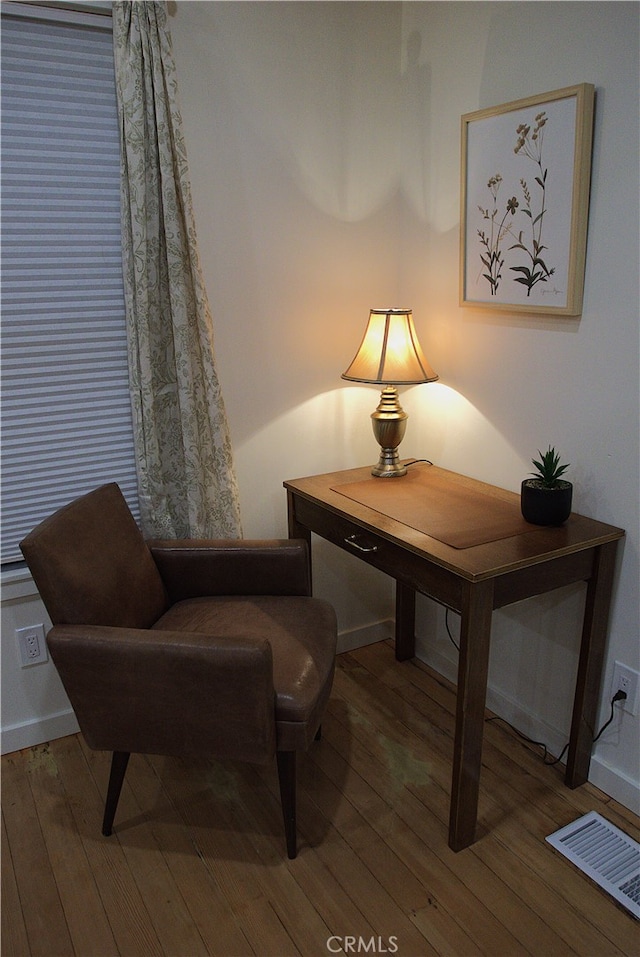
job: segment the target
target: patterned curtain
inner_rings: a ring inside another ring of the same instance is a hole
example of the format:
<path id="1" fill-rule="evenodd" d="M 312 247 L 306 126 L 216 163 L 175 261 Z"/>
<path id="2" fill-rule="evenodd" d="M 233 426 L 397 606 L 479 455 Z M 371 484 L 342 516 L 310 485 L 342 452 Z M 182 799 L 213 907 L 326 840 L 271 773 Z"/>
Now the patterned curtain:
<path id="1" fill-rule="evenodd" d="M 142 524 L 146 536 L 178 538 L 238 537 L 241 533 L 239 506 L 227 420 L 214 362 L 212 319 L 199 263 L 181 115 L 178 108 L 176 73 L 164 2 L 113 2 L 114 55 L 121 142 L 123 259 L 130 375 Z"/>

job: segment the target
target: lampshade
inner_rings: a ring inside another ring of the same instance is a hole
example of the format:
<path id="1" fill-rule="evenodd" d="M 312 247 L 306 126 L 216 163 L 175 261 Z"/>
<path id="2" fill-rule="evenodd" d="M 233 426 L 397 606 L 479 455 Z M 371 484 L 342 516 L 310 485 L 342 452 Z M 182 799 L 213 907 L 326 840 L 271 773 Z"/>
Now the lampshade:
<path id="1" fill-rule="evenodd" d="M 411 309 L 371 309 L 367 327 L 360 346 L 354 358 L 342 377 L 347 380 L 380 384 L 408 385 L 434 381 L 439 378 L 426 359 L 419 343 L 414 326 Z"/>

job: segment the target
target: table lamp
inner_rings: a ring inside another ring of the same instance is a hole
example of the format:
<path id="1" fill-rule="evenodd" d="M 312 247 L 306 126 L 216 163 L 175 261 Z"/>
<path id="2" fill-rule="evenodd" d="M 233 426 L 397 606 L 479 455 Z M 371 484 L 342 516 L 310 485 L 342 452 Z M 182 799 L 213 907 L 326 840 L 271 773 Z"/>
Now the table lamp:
<path id="1" fill-rule="evenodd" d="M 425 358 L 415 332 L 411 309 L 371 309 L 367 327 L 358 351 L 342 377 L 347 380 L 382 385 L 380 403 L 371 416 L 374 435 L 381 448 L 379 462 L 370 470 L 375 477 L 396 477 L 406 475 L 407 468 L 399 462 L 398 448 L 405 434 L 407 414 L 400 405 L 396 386 L 417 384 L 435 381 L 438 377 Z"/>

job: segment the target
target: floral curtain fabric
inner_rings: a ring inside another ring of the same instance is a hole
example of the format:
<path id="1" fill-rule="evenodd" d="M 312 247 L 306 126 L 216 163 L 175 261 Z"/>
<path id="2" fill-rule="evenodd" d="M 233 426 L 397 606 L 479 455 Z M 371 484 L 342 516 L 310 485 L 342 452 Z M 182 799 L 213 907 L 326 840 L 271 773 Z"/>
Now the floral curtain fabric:
<path id="1" fill-rule="evenodd" d="M 164 2 L 113 2 L 114 55 L 121 142 L 123 259 L 130 375 L 142 524 L 146 536 L 174 538 L 238 537 L 241 533 L 240 514 L 228 426 L 214 361 L 212 319 L 199 263 L 181 115 L 178 108 L 176 74 Z"/>

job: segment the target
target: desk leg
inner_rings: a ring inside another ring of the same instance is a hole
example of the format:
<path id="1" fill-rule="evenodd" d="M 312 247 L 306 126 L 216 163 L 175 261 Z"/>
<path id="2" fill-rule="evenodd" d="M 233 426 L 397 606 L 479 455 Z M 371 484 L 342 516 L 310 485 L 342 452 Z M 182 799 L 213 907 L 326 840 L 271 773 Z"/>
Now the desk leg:
<path id="1" fill-rule="evenodd" d="M 288 535 L 289 539 L 301 539 L 306 541 L 308 558 L 310 594 L 312 593 L 312 581 L 313 575 L 312 560 L 311 537 L 311 530 L 297 521 L 295 513 L 295 500 L 293 495 L 290 490 L 287 490 L 288 528 Z"/>
<path id="2" fill-rule="evenodd" d="M 456 713 L 456 719 L 449 829 L 449 845 L 455 852 L 470 845 L 475 839 L 484 724 L 493 600 L 493 580 L 466 585 L 462 608 Z"/>
<path id="3" fill-rule="evenodd" d="M 415 615 L 416 597 L 415 590 L 399 581 L 396 581 L 395 658 L 399 661 L 409 660 L 415 656 Z"/>
<path id="4" fill-rule="evenodd" d="M 287 505 L 288 537 L 291 539 L 305 539 L 310 546 L 311 538 L 311 532 L 309 528 L 300 524 L 297 520 L 295 506 L 295 497 L 291 491 L 287 489 Z"/>
<path id="5" fill-rule="evenodd" d="M 588 583 L 571 730 L 565 780 L 567 786 L 574 788 L 586 782 L 588 777 L 599 698 L 616 556 L 617 540 L 600 546 L 594 556 L 593 574 Z"/>

